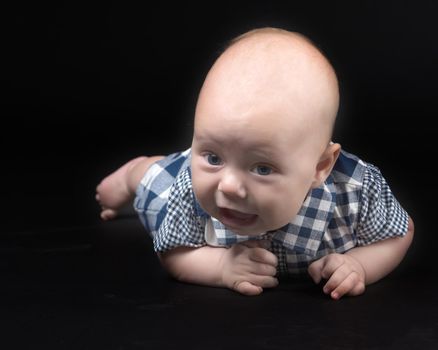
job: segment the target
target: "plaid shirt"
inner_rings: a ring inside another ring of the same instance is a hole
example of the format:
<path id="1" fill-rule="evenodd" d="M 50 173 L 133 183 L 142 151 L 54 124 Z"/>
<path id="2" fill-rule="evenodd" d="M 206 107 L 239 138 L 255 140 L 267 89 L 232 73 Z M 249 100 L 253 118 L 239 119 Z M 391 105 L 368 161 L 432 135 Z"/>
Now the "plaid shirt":
<path id="1" fill-rule="evenodd" d="M 138 187 L 134 205 L 142 222 L 153 237 L 154 249 L 158 252 L 163 252 L 179 246 L 196 247 L 207 245 L 228 247 L 236 243 L 251 239 L 268 239 L 272 242 L 270 250 L 278 257 L 278 272 L 295 274 L 305 272 L 310 263 L 330 253 L 343 253 L 356 246 L 362 246 L 392 237 L 405 236 L 408 225 L 408 216 L 393 195 L 384 178 L 376 167 L 361 160 L 352 154 L 342 151 L 330 175 L 323 185 L 310 191 L 297 215 L 291 222 L 280 229 L 254 237 L 238 235 L 227 229 L 216 219 L 209 216 L 199 205 L 191 188 L 190 149 L 183 152 L 173 154 L 152 165 Z"/>

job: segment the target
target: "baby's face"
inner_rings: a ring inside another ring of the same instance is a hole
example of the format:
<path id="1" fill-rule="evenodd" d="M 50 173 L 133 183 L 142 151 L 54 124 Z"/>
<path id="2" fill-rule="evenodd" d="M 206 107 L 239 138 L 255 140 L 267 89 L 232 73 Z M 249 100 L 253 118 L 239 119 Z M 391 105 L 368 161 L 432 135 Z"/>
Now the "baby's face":
<path id="1" fill-rule="evenodd" d="M 299 210 L 314 180 L 315 169 L 319 158 L 317 150 L 309 144 L 298 126 L 295 130 L 286 124 L 275 115 L 254 115 L 241 118 L 199 118 L 196 124 L 192 148 L 192 177 L 194 193 L 202 208 L 225 225 L 229 229 L 238 234 L 245 235 L 258 235 L 267 231 L 278 229 L 291 221 Z"/>
<path id="2" fill-rule="evenodd" d="M 317 185 L 316 171 L 321 155 L 327 147 L 329 135 L 328 118 L 336 108 L 337 96 L 335 80 L 316 51 L 308 48 L 304 42 L 282 37 L 272 38 L 268 36 L 238 44 L 225 52 L 211 69 L 201 90 L 196 109 L 194 135 L 192 147 L 192 179 L 194 193 L 202 208 L 237 234 L 256 235 L 283 227 L 295 217 L 311 187 Z"/>

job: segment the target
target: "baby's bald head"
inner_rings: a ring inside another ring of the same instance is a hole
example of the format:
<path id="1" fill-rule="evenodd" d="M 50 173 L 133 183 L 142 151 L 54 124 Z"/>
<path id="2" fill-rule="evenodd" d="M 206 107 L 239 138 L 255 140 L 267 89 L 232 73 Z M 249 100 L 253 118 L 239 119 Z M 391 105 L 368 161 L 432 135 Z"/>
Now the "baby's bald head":
<path id="1" fill-rule="evenodd" d="M 338 82 L 333 68 L 323 54 L 306 38 L 300 34 L 273 28 L 264 28 L 251 31 L 235 39 L 217 60 L 209 72 L 199 95 L 195 118 L 195 128 L 209 118 L 220 119 L 222 123 L 234 122 L 251 124 L 276 123 L 279 128 L 288 128 L 303 136 L 317 140 L 321 148 L 327 145 L 330 140 L 339 104 Z M 253 118 L 249 122 L 244 118 Z"/>

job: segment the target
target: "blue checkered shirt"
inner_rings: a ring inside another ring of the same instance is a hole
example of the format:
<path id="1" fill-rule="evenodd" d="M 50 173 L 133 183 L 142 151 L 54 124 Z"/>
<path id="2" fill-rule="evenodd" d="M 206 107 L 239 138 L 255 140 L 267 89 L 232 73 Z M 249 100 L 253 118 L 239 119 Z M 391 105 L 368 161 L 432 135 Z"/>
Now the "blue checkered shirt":
<path id="1" fill-rule="evenodd" d="M 229 230 L 216 219 L 210 216 L 199 206 L 192 189 L 190 162 L 191 153 L 189 149 L 184 152 L 175 153 L 152 165 L 142 180 L 137 190 L 134 206 L 143 224 L 152 235 L 155 251 L 164 252 L 180 246 L 199 247 L 206 245 L 228 247 L 236 243 L 252 239 L 268 239 L 272 242 L 270 250 L 278 257 L 278 272 L 295 274 L 306 272 L 310 263 L 330 253 L 343 253 L 354 247 L 366 245 L 392 237 L 405 236 L 408 226 L 408 215 L 395 198 L 378 168 L 361 160 L 352 154 L 342 151 L 330 175 L 323 185 L 310 191 L 296 217 L 289 223 L 280 229 L 254 237 L 238 235 Z"/>

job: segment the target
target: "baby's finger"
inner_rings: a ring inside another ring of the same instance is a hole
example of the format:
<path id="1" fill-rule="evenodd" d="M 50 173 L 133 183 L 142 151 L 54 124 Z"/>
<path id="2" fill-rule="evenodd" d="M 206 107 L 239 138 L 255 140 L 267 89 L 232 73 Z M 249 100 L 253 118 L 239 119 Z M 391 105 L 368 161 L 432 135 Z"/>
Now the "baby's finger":
<path id="1" fill-rule="evenodd" d="M 253 284 L 247 281 L 244 281 L 239 283 L 235 286 L 235 290 L 240 293 L 245 295 L 252 296 L 258 295 L 262 293 L 263 292 L 263 288 L 259 286 Z"/>
<path id="2" fill-rule="evenodd" d="M 339 267 L 344 264 L 345 261 L 341 254 L 331 254 L 327 256 L 326 257 L 325 262 L 323 267 L 321 271 L 321 275 L 323 279 L 327 279 L 328 280 Z"/>
<path id="3" fill-rule="evenodd" d="M 279 282 L 277 278 L 273 277 L 264 277 L 262 282 L 260 283 L 261 287 L 266 288 L 274 288 L 278 286 Z"/>
<path id="4" fill-rule="evenodd" d="M 256 275 L 263 276 L 275 276 L 277 272 L 277 268 L 274 266 L 269 264 L 256 262 L 252 265 L 251 270 L 251 272 Z"/>
<path id="5" fill-rule="evenodd" d="M 323 288 L 323 290 L 325 294 L 329 294 L 334 290 L 350 275 L 352 271 L 347 264 L 343 264 L 336 269 L 330 277 L 326 283 Z"/>
<path id="6" fill-rule="evenodd" d="M 276 278 L 272 276 L 260 276 L 254 275 L 250 277 L 249 277 L 248 281 L 253 284 L 259 286 L 263 288 L 272 288 L 277 287 L 279 283 L 277 278 Z"/>
<path id="7" fill-rule="evenodd" d="M 352 271 L 330 294 L 333 299 L 337 300 L 339 299 L 346 294 L 348 294 L 354 290 L 358 290 L 359 291 L 362 287 L 364 291 L 364 285 L 363 281 L 361 281 L 358 273 L 354 271 Z"/>
<path id="8" fill-rule="evenodd" d="M 314 282 L 314 283 L 318 284 L 321 280 L 322 279 L 321 275 L 322 269 L 324 266 L 324 258 L 322 258 L 320 259 L 315 261 L 309 265 L 308 269 L 308 273 Z"/>
<path id="9" fill-rule="evenodd" d="M 278 263 L 278 258 L 271 252 L 263 248 L 252 248 L 249 254 L 250 261 L 251 259 L 253 262 L 257 262 L 270 265 L 276 267 Z"/>

